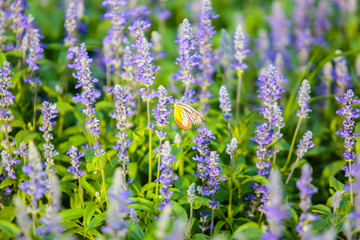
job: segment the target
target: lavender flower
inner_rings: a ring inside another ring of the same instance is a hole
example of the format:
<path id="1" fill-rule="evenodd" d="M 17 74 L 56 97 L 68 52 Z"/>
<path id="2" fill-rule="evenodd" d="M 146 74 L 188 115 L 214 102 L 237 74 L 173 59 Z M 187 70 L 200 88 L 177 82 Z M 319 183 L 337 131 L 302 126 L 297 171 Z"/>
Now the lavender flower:
<path id="1" fill-rule="evenodd" d="M 259 29 L 258 33 L 258 37 L 256 40 L 257 52 L 261 60 L 262 65 L 267 65 L 270 61 L 269 57 L 270 46 L 269 35 L 266 29 Z"/>
<path id="2" fill-rule="evenodd" d="M 16 158 L 11 158 L 9 153 L 7 151 L 3 150 L 1 153 L 1 157 L 2 161 L 0 163 L 1 166 L 3 166 L 3 171 L 5 171 L 7 176 L 13 179 L 16 179 L 15 172 L 13 168 L 13 165 L 17 165 L 20 164 L 21 161 L 20 160 L 16 160 Z"/>
<path id="3" fill-rule="evenodd" d="M 214 56 L 212 50 L 212 38 L 216 32 L 212 23 L 212 19 L 218 18 L 218 15 L 212 12 L 211 0 L 202 0 L 202 7 L 200 19 L 200 23 L 198 27 L 197 38 L 199 46 L 199 51 L 201 58 L 199 65 L 200 72 L 198 76 L 198 81 L 201 88 L 201 92 L 199 97 L 204 113 L 208 108 L 207 103 L 208 99 L 212 95 L 206 89 L 212 82 L 212 76 L 215 72 L 214 61 Z"/>
<path id="4" fill-rule="evenodd" d="M 163 204 L 159 204 L 159 208 L 157 209 L 164 210 L 165 205 L 171 205 L 171 204 L 170 200 L 173 194 L 173 192 L 169 190 L 172 185 L 173 182 L 178 178 L 177 176 L 173 176 L 173 171 L 172 167 L 173 163 L 177 159 L 175 157 L 171 155 L 171 146 L 169 141 L 165 141 L 164 144 L 161 149 L 161 163 L 159 169 L 161 171 L 162 171 L 160 176 L 159 179 L 155 180 L 155 182 L 160 182 L 161 184 L 160 194 L 164 200 Z"/>
<path id="5" fill-rule="evenodd" d="M 297 146 L 298 148 L 296 152 L 299 159 L 303 158 L 304 154 L 309 150 L 307 149 L 313 148 L 315 145 L 312 140 L 312 138 L 313 136 L 311 131 L 308 131 L 304 134 L 303 139 L 301 139 L 299 144 Z"/>
<path id="6" fill-rule="evenodd" d="M 225 112 L 223 115 L 225 121 L 229 121 L 230 120 L 232 116 L 231 109 L 231 104 L 229 94 L 227 91 L 226 87 L 224 85 L 220 87 L 219 94 L 220 109 L 224 112 Z"/>
<path id="7" fill-rule="evenodd" d="M 21 142 L 19 145 L 19 149 L 14 150 L 13 152 L 14 154 L 18 154 L 21 158 L 25 158 L 28 157 L 28 153 L 27 146 L 24 142 Z"/>
<path id="8" fill-rule="evenodd" d="M 12 1 L 9 7 L 8 6 L 7 18 L 10 19 L 11 25 L 10 24 L 10 29 L 15 33 L 17 42 L 17 49 L 20 45 L 21 39 L 23 35 L 26 25 L 27 20 L 25 14 L 25 10 L 28 8 L 27 1 L 23 0 L 20 0 L 16 1 Z"/>
<path id="9" fill-rule="evenodd" d="M 129 198 L 131 192 L 125 189 L 126 187 L 122 177 L 123 173 L 122 174 L 120 167 L 115 171 L 113 179 L 113 183 L 108 192 L 109 200 L 109 208 L 107 212 L 108 213 L 106 221 L 107 225 L 102 228 L 103 232 L 109 235 L 113 239 L 117 239 L 124 238 L 127 234 L 127 227 L 128 223 L 125 219 L 129 216 L 129 211 L 128 204 L 133 203 Z"/>
<path id="10" fill-rule="evenodd" d="M 225 181 L 227 177 L 221 176 L 221 171 L 219 167 L 219 155 L 216 151 L 212 151 L 210 154 L 208 161 L 207 160 L 209 170 L 209 174 L 208 178 L 206 182 L 207 185 L 209 190 L 209 194 L 212 194 L 212 198 L 209 202 L 209 208 L 214 209 L 220 206 L 218 201 L 215 200 L 215 193 L 219 192 L 220 186 L 220 181 Z"/>
<path id="11" fill-rule="evenodd" d="M 119 159 L 119 163 L 123 166 L 124 182 L 126 182 L 126 175 L 128 171 L 127 167 L 126 167 L 129 162 L 129 158 L 126 153 L 127 153 L 128 148 L 132 143 L 128 138 L 127 129 L 129 125 L 128 116 L 130 116 L 129 103 L 131 96 L 128 89 L 117 84 L 114 89 L 111 89 L 110 92 L 114 93 L 115 111 L 109 114 L 111 117 L 117 120 L 116 126 L 119 131 L 116 134 L 117 139 L 116 146 L 112 147 L 115 149 L 119 149 L 117 155 Z"/>
<path id="12" fill-rule="evenodd" d="M 354 224 L 356 229 L 359 229 L 360 227 L 360 179 L 358 176 L 355 180 L 354 185 L 354 190 L 356 194 L 355 193 L 354 202 L 354 209 L 352 213 L 350 214 L 350 218 L 355 220 Z M 356 167 L 358 168 L 360 165 L 360 158 L 357 158 Z"/>
<path id="13" fill-rule="evenodd" d="M 331 202 L 331 206 L 333 207 L 333 212 L 336 213 L 336 211 L 340 206 L 340 202 L 341 204 L 342 197 L 345 192 L 346 191 L 342 191 L 338 190 L 334 193 L 333 198 Z"/>
<path id="14" fill-rule="evenodd" d="M 312 179 L 311 175 L 312 171 L 311 167 L 306 163 L 302 168 L 302 173 L 300 179 L 296 183 L 297 188 L 300 190 L 300 202 L 299 207 L 301 208 L 302 212 L 299 219 L 299 224 L 295 228 L 295 229 L 303 239 L 311 239 L 311 233 L 312 225 L 308 223 L 317 219 L 317 215 L 307 212 L 311 205 L 311 198 L 314 193 L 317 192 L 317 188 L 313 187 L 311 184 Z"/>
<path id="15" fill-rule="evenodd" d="M 5 61 L 2 68 L 0 68 L 0 120 L 7 121 L 11 121 L 15 118 L 14 117 L 12 113 L 9 108 L 10 108 L 10 106 L 14 104 L 14 101 L 15 97 L 9 89 L 13 86 L 13 83 L 9 80 L 13 78 L 10 71 L 11 67 L 10 63 L 7 61 Z"/>
<path id="16" fill-rule="evenodd" d="M 119 69 L 121 63 L 119 54 L 120 55 L 122 51 L 122 42 L 129 43 L 125 36 L 125 24 L 127 21 L 128 15 L 128 11 L 125 11 L 123 6 L 127 4 L 127 1 L 123 0 L 106 0 L 102 2 L 102 6 L 106 6 L 110 9 L 103 17 L 110 19 L 112 24 L 107 36 L 105 37 L 103 41 L 105 57 L 105 63 L 108 64 L 116 69 Z"/>
<path id="17" fill-rule="evenodd" d="M 27 63 L 30 70 L 35 71 L 39 70 L 40 69 L 38 64 L 39 63 L 35 62 L 43 58 L 43 49 L 40 41 L 43 37 L 40 32 L 40 30 L 35 27 L 27 31 L 29 31 L 28 39 L 29 37 L 29 42 L 28 57 L 25 62 Z"/>
<path id="18" fill-rule="evenodd" d="M 131 208 L 130 211 L 130 212 L 129 216 L 133 224 L 138 224 L 139 220 L 137 213 L 135 209 Z"/>
<path id="19" fill-rule="evenodd" d="M 185 85 L 186 89 L 182 100 L 186 103 L 191 103 L 190 99 L 186 98 L 188 92 L 191 85 L 197 83 L 196 79 L 193 75 L 193 71 L 194 67 L 198 65 L 200 57 L 195 49 L 197 42 L 194 37 L 191 25 L 188 19 L 185 18 L 179 28 L 181 29 L 180 35 L 175 42 L 179 44 L 178 45 L 179 56 L 176 60 L 176 64 L 180 66 L 177 74 L 175 74 L 174 78 L 180 80 Z"/>
<path id="20" fill-rule="evenodd" d="M 16 208 L 16 222 L 21 232 L 20 234 L 16 236 L 18 239 L 23 240 L 28 240 L 32 239 L 31 236 L 31 231 L 30 229 L 31 225 L 31 221 L 29 217 L 28 216 L 28 208 L 19 196 L 15 195 L 13 199 L 14 205 Z"/>
<path id="21" fill-rule="evenodd" d="M 272 239 L 278 239 L 281 237 L 283 226 L 283 221 L 289 217 L 287 211 L 288 205 L 282 203 L 283 199 L 283 195 L 281 185 L 282 185 L 281 181 L 281 177 L 280 173 L 278 169 L 274 169 L 274 170 L 270 176 L 269 183 L 268 187 L 270 196 L 271 196 L 264 209 L 267 220 L 269 227 L 267 232 L 263 235 L 261 239 L 265 240 Z"/>
<path id="22" fill-rule="evenodd" d="M 229 76 L 230 78 L 230 73 L 232 69 L 233 55 L 234 55 L 233 44 L 232 40 L 226 29 L 221 29 L 220 34 L 220 45 L 216 55 L 219 62 L 225 72 L 225 76 Z"/>
<path id="23" fill-rule="evenodd" d="M 234 153 L 238 147 L 238 140 L 236 138 L 232 138 L 229 144 L 227 144 L 226 151 L 227 154 L 231 155 L 235 154 Z"/>
<path id="24" fill-rule="evenodd" d="M 58 155 L 59 153 L 55 150 L 55 146 L 49 141 L 53 139 L 53 136 L 51 132 L 53 129 L 54 122 L 51 120 L 57 116 L 58 111 L 56 108 L 56 104 L 53 104 L 46 101 L 44 101 L 41 109 L 43 119 L 42 121 L 42 125 L 39 129 L 45 134 L 42 135 L 46 142 L 44 143 L 43 148 L 43 155 L 46 159 L 46 164 L 48 172 L 49 175 L 50 171 L 50 167 L 54 165 L 54 157 Z"/>
<path id="25" fill-rule="evenodd" d="M 152 31 L 151 34 L 151 38 L 153 53 L 155 59 L 158 59 L 164 57 L 166 54 L 166 52 L 162 51 L 163 47 L 162 38 L 161 32 L 160 34 L 158 31 Z"/>
<path id="26" fill-rule="evenodd" d="M 193 138 L 193 142 L 197 143 L 197 145 L 192 147 L 192 149 L 197 150 L 198 150 L 200 154 L 204 156 L 208 156 L 210 153 L 210 149 L 208 145 L 210 144 L 210 140 L 212 139 L 215 140 L 216 138 L 213 134 L 211 130 L 210 130 L 205 126 L 206 127 L 199 126 L 197 129 L 199 133 L 199 134 L 194 137 L 196 138 Z"/>
<path id="27" fill-rule="evenodd" d="M 300 104 L 300 108 L 301 109 L 297 110 L 297 116 L 300 118 L 304 118 L 308 117 L 308 113 L 312 111 L 309 109 L 309 105 L 310 95 L 311 90 L 309 82 L 305 79 L 302 83 L 298 92 L 298 96 L 297 98 L 299 106 Z"/>
<path id="28" fill-rule="evenodd" d="M 126 46 L 124 49 L 122 59 L 122 66 L 123 70 L 120 74 L 119 76 L 126 80 L 129 85 L 129 82 L 135 79 L 135 71 L 136 67 L 134 66 L 135 62 L 135 57 L 133 52 L 130 46 Z"/>
<path id="29" fill-rule="evenodd" d="M 43 197 L 48 190 L 49 183 L 46 177 L 46 173 L 43 169 L 38 150 L 33 141 L 30 141 L 28 151 L 29 149 L 29 164 L 23 167 L 22 171 L 29 176 L 29 180 L 22 182 L 19 186 L 20 189 L 30 196 L 32 203 L 33 212 L 38 208 L 37 200 Z"/>
<path id="30" fill-rule="evenodd" d="M 43 237 L 47 237 L 51 236 L 55 239 L 60 239 L 62 235 L 64 228 L 61 224 L 61 220 L 59 214 L 61 203 L 61 197 L 60 184 L 59 180 L 56 175 L 52 175 L 51 177 L 50 186 L 51 192 L 53 193 L 51 197 L 51 205 L 49 202 L 47 207 L 46 208 L 45 215 L 38 222 L 42 224 L 35 232 Z"/>
<path id="31" fill-rule="evenodd" d="M 178 148 L 181 143 L 182 142 L 181 137 L 179 133 L 178 132 L 175 136 L 174 143 L 177 144 Z"/>
<path id="32" fill-rule="evenodd" d="M 336 100 L 343 103 L 343 108 L 335 112 L 339 115 L 343 115 L 345 119 L 344 118 L 343 124 L 344 128 L 339 130 L 334 134 L 341 135 L 345 139 L 343 156 L 346 161 L 349 161 L 349 165 L 351 166 L 351 162 L 356 158 L 356 154 L 352 151 L 356 143 L 356 137 L 360 136 L 359 132 L 355 132 L 355 124 L 354 119 L 358 118 L 360 115 L 358 114 L 360 110 L 358 109 L 354 109 L 353 104 L 359 104 L 360 102 L 354 95 L 353 90 L 348 90 L 345 94 L 340 97 L 335 97 Z M 343 171 L 345 171 L 345 176 L 351 180 L 353 176 L 356 176 L 356 172 L 350 171 L 349 166 L 347 166 L 342 168 Z"/>
<path id="33" fill-rule="evenodd" d="M 335 91 L 337 94 L 342 94 L 344 93 L 346 88 L 350 88 L 352 85 L 351 83 L 352 77 L 348 71 L 347 66 L 348 64 L 344 56 L 340 56 L 333 59 L 335 64 L 334 66 L 333 73 L 332 71 L 333 78 L 337 85 L 337 87 Z M 341 54 L 341 50 L 336 50 L 335 53 L 337 54 Z"/>
<path id="34" fill-rule="evenodd" d="M 161 85 L 156 93 L 157 97 L 158 95 L 158 100 L 156 104 L 157 106 L 153 111 L 153 116 L 154 114 L 156 120 L 156 124 L 160 129 L 160 131 L 156 130 L 155 131 L 157 135 L 160 140 L 164 140 L 166 136 L 167 133 L 163 131 L 163 127 L 168 124 L 169 124 L 168 120 L 169 114 L 170 114 L 174 111 L 171 109 L 169 109 L 167 105 L 171 103 L 175 103 L 171 96 L 167 96 L 167 91 L 165 87 Z"/>
<path id="35" fill-rule="evenodd" d="M 79 168 L 81 164 L 80 159 L 80 158 L 85 156 L 85 153 L 80 152 L 77 147 L 73 146 L 68 150 L 67 155 L 69 155 L 71 159 L 71 163 L 72 167 L 69 167 L 67 171 L 70 173 L 74 173 L 73 174 L 75 178 L 80 178 L 84 173 L 85 175 L 86 171 L 84 171 Z"/>
<path id="36" fill-rule="evenodd" d="M 64 43 L 65 47 L 72 47 L 77 40 L 76 35 L 79 22 L 78 22 L 80 17 L 78 14 L 79 4 L 81 4 L 77 1 L 71 1 L 68 6 L 68 7 L 65 12 L 65 21 L 64 25 L 66 33 L 66 38 L 65 36 Z"/>
<path id="37" fill-rule="evenodd" d="M 82 93 L 80 94 L 77 93 L 73 98 L 74 102 L 82 102 L 84 105 L 86 107 L 81 110 L 86 116 L 85 128 L 95 137 L 96 137 L 97 149 L 96 155 L 100 156 L 105 154 L 104 150 L 100 148 L 98 140 L 100 133 L 99 121 L 95 116 L 95 110 L 94 106 L 96 99 L 100 97 L 101 93 L 95 90 L 94 85 L 98 80 L 91 76 L 90 64 L 92 60 L 88 55 L 86 51 L 86 47 L 83 42 L 79 47 L 73 47 L 70 51 L 73 53 L 68 57 L 74 58 L 73 64 L 69 64 L 69 67 L 75 69 L 77 73 L 73 73 L 74 78 L 78 79 L 77 85 L 74 87 L 77 88 L 82 87 Z"/>
<path id="38" fill-rule="evenodd" d="M 249 51 L 249 49 L 246 49 L 246 36 L 244 31 L 241 25 L 238 25 L 235 32 L 234 37 L 234 48 L 235 52 L 234 59 L 235 59 L 234 66 L 237 70 L 237 71 L 242 73 L 244 69 L 248 68 L 247 67 L 247 66 L 244 62 L 246 55 Z"/>
<path id="39" fill-rule="evenodd" d="M 315 42 L 318 44 L 324 45 L 325 43 L 325 38 L 324 40 L 327 31 L 331 26 L 331 22 L 329 21 L 329 17 L 331 13 L 331 7 L 329 6 L 329 2 L 326 0 L 320 0 L 315 11 L 316 13 L 314 28 Z"/>
<path id="40" fill-rule="evenodd" d="M 283 10 L 279 1 L 274 1 L 272 4 L 272 15 L 268 18 L 268 22 L 270 26 L 271 32 L 271 37 L 274 51 L 277 52 L 282 52 L 286 59 L 287 54 L 287 50 L 286 49 L 290 44 L 291 42 L 289 29 L 291 24 L 289 20 L 287 18 Z"/>
<path id="41" fill-rule="evenodd" d="M 189 187 L 187 191 L 188 198 L 187 199 L 190 204 L 192 204 L 194 202 L 195 198 L 195 183 L 192 183 Z"/>

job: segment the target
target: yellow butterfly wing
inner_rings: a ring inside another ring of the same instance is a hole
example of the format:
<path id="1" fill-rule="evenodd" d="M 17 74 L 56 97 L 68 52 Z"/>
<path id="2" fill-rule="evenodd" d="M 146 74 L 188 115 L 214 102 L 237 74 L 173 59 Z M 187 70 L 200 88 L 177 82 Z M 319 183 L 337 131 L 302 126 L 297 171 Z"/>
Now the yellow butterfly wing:
<path id="1" fill-rule="evenodd" d="M 183 129 L 187 130 L 191 128 L 192 124 L 202 124 L 205 120 L 203 116 L 193 108 L 186 104 L 182 103 L 177 103 L 176 105 L 175 103 L 175 108 L 174 112 L 175 118 L 176 123 Z"/>

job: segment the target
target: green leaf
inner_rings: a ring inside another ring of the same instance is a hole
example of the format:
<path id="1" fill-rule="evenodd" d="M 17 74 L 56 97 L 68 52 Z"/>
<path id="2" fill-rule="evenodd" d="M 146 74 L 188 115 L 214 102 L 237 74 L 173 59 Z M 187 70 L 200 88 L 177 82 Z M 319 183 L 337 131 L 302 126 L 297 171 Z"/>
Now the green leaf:
<path id="1" fill-rule="evenodd" d="M 209 238 L 209 236 L 202 234 L 198 234 L 194 235 L 192 239 L 195 240 L 208 240 Z"/>
<path id="2" fill-rule="evenodd" d="M 180 218 L 185 220 L 186 222 L 188 219 L 187 212 L 185 210 L 180 204 L 175 201 L 171 201 L 173 205 L 172 207 L 172 211 L 176 214 L 174 214 L 176 218 Z"/>
<path id="3" fill-rule="evenodd" d="M 98 208 L 98 204 L 94 202 L 89 202 L 86 207 L 85 210 L 84 214 L 84 218 L 85 228 L 87 225 L 90 221 L 92 217 Z"/>
<path id="4" fill-rule="evenodd" d="M 9 221 L 10 222 L 15 218 L 16 214 L 16 208 L 12 206 L 6 206 L 8 207 L 4 207 L 0 212 L 0 219 Z"/>
<path id="5" fill-rule="evenodd" d="M 15 139 L 15 141 L 18 143 L 22 142 L 22 141 L 26 143 L 28 143 L 30 139 L 31 140 L 35 139 L 38 135 L 38 133 L 27 130 L 21 130 L 16 134 Z"/>
<path id="6" fill-rule="evenodd" d="M 141 192 L 143 194 L 147 191 L 156 187 L 156 183 L 154 182 L 150 182 L 152 183 L 148 183 L 146 184 L 142 187 Z"/>
<path id="7" fill-rule="evenodd" d="M 198 209 L 202 206 L 207 206 L 210 200 L 199 196 L 195 196 L 193 205 L 193 209 Z"/>
<path id="8" fill-rule="evenodd" d="M 262 232 L 257 223 L 253 222 L 249 222 L 240 226 L 234 233 L 232 237 L 233 239 L 237 239 L 237 236 L 241 236 L 242 238 L 250 240 L 251 239 L 258 239 L 262 236 Z"/>
<path id="9" fill-rule="evenodd" d="M 147 130 L 147 128 L 145 127 L 140 127 L 136 128 L 133 132 L 133 136 L 134 140 L 138 141 L 139 142 L 144 142 L 145 140 L 145 133 Z"/>
<path id="10" fill-rule="evenodd" d="M 245 177 L 249 179 L 246 179 L 241 183 L 244 184 L 248 182 L 259 182 L 264 185 L 267 185 L 268 184 L 268 180 L 265 177 L 257 175 L 255 176 L 249 176 L 245 175 L 247 176 Z"/>
<path id="11" fill-rule="evenodd" d="M 134 208 L 136 210 L 142 210 L 152 212 L 153 210 L 154 209 L 150 207 L 143 204 L 129 204 L 129 208 Z"/>
<path id="12" fill-rule="evenodd" d="M 87 226 L 86 228 L 85 226 L 85 234 L 100 223 L 103 222 L 106 218 L 107 217 L 107 213 L 106 212 L 102 212 L 104 213 L 101 213 L 97 215 L 91 220 Z"/>
<path id="13" fill-rule="evenodd" d="M 95 197 L 96 195 L 96 189 L 89 184 L 86 180 L 85 177 L 82 177 L 80 181 L 81 181 L 81 184 L 84 189 L 93 196 Z"/>
<path id="14" fill-rule="evenodd" d="M 5 180 L 1 182 L 0 189 L 1 189 L 12 184 L 16 183 L 16 180 L 15 179 L 7 178 Z"/>
<path id="15" fill-rule="evenodd" d="M 73 110 L 72 104 L 71 106 L 68 102 L 59 101 L 61 102 L 57 102 L 56 105 L 57 103 L 57 109 L 60 111 L 58 112 L 67 111 Z"/>
<path id="16" fill-rule="evenodd" d="M 15 224 L 4 220 L 0 220 L 0 230 L 2 230 L 7 234 L 11 236 L 15 236 L 19 234 L 20 234 L 20 230 L 16 224 L 15 226 Z"/>
<path id="17" fill-rule="evenodd" d="M 67 209 L 60 212 L 59 215 L 61 217 L 62 221 L 65 221 L 77 219 L 84 216 L 84 209 L 75 208 L 73 209 Z"/>
<path id="18" fill-rule="evenodd" d="M 215 228 L 214 233 L 218 233 L 224 225 L 226 222 L 222 220 L 221 220 L 217 222 Z"/>
<path id="19" fill-rule="evenodd" d="M 327 206 L 322 204 L 317 204 L 319 205 L 315 205 L 311 207 L 312 211 L 312 212 L 319 213 L 320 213 L 327 216 L 331 216 L 332 214 L 332 213 L 331 209 Z"/>
<path id="20" fill-rule="evenodd" d="M 23 55 L 21 51 L 17 50 L 9 50 L 11 51 L 7 51 L 6 54 L 8 56 L 13 56 L 17 57 L 22 58 L 22 54 Z"/>
<path id="21" fill-rule="evenodd" d="M 342 191 L 344 186 L 344 184 L 337 180 L 334 176 L 330 176 L 329 181 L 329 183 L 330 187 L 334 187 L 336 189 L 334 190 Z"/>

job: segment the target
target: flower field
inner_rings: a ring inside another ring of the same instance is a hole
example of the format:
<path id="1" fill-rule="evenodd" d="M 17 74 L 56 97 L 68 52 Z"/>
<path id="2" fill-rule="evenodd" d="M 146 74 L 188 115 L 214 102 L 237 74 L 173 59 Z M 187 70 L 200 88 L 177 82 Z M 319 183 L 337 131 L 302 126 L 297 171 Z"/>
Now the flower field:
<path id="1" fill-rule="evenodd" d="M 356 0 L 157 0 L 0 0 L 0 209 L 0 239 L 195 239 L 237 239 L 302 239 L 307 240 L 360 239 L 360 159 L 359 128 L 356 124 L 360 116 L 360 17 L 360 3 Z"/>

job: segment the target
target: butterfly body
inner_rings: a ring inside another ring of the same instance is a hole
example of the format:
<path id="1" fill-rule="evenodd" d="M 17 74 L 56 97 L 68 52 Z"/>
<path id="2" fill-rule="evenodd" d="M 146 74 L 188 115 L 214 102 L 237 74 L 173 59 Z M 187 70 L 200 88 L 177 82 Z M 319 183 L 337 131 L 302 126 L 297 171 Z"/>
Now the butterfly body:
<path id="1" fill-rule="evenodd" d="M 191 128 L 192 124 L 202 124 L 205 120 L 203 116 L 193 108 L 190 106 L 186 104 L 176 101 L 174 107 L 174 114 L 176 123 L 177 123 L 182 129 L 187 130 Z"/>

